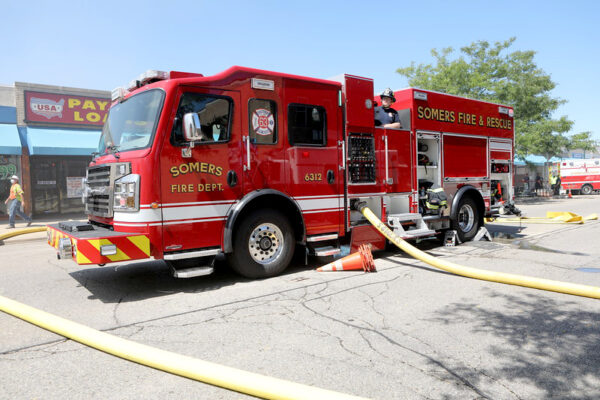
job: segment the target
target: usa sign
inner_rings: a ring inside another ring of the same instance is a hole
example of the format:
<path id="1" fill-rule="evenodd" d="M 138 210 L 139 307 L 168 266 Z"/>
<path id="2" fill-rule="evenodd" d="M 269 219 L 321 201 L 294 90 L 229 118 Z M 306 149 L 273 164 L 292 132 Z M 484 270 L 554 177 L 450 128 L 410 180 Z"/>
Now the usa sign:
<path id="1" fill-rule="evenodd" d="M 89 97 L 60 94 L 29 91 L 25 91 L 25 114 L 27 122 L 36 122 L 48 124 L 57 124 L 102 126 L 105 122 L 110 104 L 110 98 L 105 98 Z"/>

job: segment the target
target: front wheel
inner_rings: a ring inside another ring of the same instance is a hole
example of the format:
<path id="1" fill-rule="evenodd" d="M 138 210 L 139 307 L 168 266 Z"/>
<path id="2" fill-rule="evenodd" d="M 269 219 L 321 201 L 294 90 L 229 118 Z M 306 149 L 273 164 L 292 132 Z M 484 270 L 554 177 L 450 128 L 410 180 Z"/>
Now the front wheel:
<path id="1" fill-rule="evenodd" d="M 587 184 L 585 184 L 581 189 L 581 194 L 585 195 L 589 195 L 592 194 L 593 190 L 593 188 L 591 185 Z"/>
<path id="2" fill-rule="evenodd" d="M 461 242 L 465 242 L 474 238 L 479 228 L 480 221 L 478 208 L 474 200 L 470 197 L 464 197 L 459 201 L 458 210 L 456 217 L 452 222 L 452 229 L 456 230 L 458 237 Z"/>
<path id="3" fill-rule="evenodd" d="M 239 274 L 248 278 L 265 278 L 277 275 L 287 268 L 293 256 L 295 242 L 293 230 L 288 220 L 284 215 L 277 211 L 262 209 L 253 212 L 243 219 L 234 234 L 233 253 L 229 255 L 230 266 Z"/>

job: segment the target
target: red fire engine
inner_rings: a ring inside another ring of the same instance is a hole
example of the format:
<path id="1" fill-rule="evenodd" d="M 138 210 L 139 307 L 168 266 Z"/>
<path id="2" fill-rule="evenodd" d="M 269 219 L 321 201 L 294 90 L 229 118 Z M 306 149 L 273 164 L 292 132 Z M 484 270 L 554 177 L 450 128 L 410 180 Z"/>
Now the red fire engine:
<path id="1" fill-rule="evenodd" d="M 387 129 L 374 127 L 374 80 L 346 74 L 335 80 L 323 80 L 234 66 L 214 76 L 179 72 L 149 71 L 130 83 L 129 88 L 113 90 L 113 102 L 100 140 L 98 152 L 88 168 L 83 196 L 89 221 L 49 225 L 48 242 L 59 250 L 59 258 L 70 258 L 83 265 L 150 258 L 166 260 L 179 278 L 211 273 L 214 257 L 224 252 L 232 268 L 245 277 L 257 278 L 277 275 L 288 266 L 297 247 L 314 256 L 337 255 L 342 244 L 350 244 L 353 250 L 366 241 L 376 249 L 384 248 L 386 242 L 353 206 L 362 201 L 403 238 L 429 237 L 453 229 L 461 241 L 472 240 L 499 198 L 493 188 L 501 184 L 503 201 L 512 201 L 514 128 L 513 111 L 510 107 L 411 88 L 395 92 L 394 108 L 398 111 L 402 129 Z"/>
<path id="2" fill-rule="evenodd" d="M 562 188 L 566 190 L 570 190 L 575 193 L 579 193 L 587 195 L 591 194 L 594 190 L 600 190 L 600 159 L 574 159 L 570 160 L 564 160 L 558 163 L 558 168 Z"/>

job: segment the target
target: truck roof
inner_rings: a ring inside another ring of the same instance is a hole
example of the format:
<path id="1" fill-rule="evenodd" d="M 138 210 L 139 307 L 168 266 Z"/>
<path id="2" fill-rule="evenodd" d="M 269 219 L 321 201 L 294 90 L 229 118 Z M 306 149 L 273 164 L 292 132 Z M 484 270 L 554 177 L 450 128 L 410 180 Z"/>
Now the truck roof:
<path id="1" fill-rule="evenodd" d="M 408 90 L 426 92 L 460 99 L 464 99 L 492 105 L 502 106 L 511 109 L 514 107 L 501 103 L 497 103 L 484 100 L 476 99 L 469 97 L 456 95 L 432 90 L 415 87 L 406 87 L 398 90 L 394 90 L 394 93 L 400 92 Z"/>
<path id="2" fill-rule="evenodd" d="M 263 70 L 240 66 L 233 66 L 215 75 L 198 77 L 181 78 L 181 81 L 185 83 L 201 82 L 218 81 L 222 80 L 227 81 L 233 78 L 238 79 L 245 76 L 248 77 L 254 76 L 275 77 L 289 79 L 299 80 L 316 83 L 341 87 L 341 83 L 336 81 L 309 77 L 297 75 L 278 72 Z"/>

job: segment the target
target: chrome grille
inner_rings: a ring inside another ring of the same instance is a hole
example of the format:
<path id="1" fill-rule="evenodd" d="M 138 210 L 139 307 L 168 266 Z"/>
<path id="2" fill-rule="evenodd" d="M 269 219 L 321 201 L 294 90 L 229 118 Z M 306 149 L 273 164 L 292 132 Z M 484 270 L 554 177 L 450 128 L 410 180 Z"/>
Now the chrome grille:
<path id="1" fill-rule="evenodd" d="M 89 167 L 87 173 L 87 182 L 90 187 L 99 187 L 103 186 L 107 187 L 110 186 L 111 165 L 103 165 L 101 166 Z"/>
<path id="2" fill-rule="evenodd" d="M 104 217 L 113 217 L 112 202 L 112 182 L 111 177 L 115 175 L 112 173 L 114 164 L 95 166 L 88 168 L 85 189 L 85 196 L 84 201 L 87 214 Z"/>

